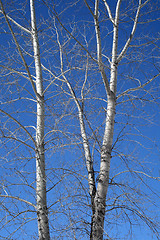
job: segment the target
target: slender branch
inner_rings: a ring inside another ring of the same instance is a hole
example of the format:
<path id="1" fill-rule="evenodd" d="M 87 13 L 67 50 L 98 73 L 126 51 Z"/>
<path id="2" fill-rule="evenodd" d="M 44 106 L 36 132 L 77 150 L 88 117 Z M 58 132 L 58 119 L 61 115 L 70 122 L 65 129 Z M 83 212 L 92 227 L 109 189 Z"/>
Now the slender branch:
<path id="1" fill-rule="evenodd" d="M 72 97 L 73 98 L 76 105 L 77 105 L 79 118 L 80 127 L 82 140 L 83 140 L 83 146 L 85 155 L 87 172 L 88 172 L 88 180 L 90 196 L 91 196 L 92 200 L 92 202 L 96 192 L 95 179 L 94 173 L 93 162 L 91 156 L 89 144 L 85 128 L 85 125 L 83 115 L 83 111 L 81 106 L 78 100 L 70 82 L 67 79 L 64 73 L 63 68 L 63 55 L 62 46 L 59 39 L 59 34 L 55 24 L 56 33 L 57 37 L 57 42 L 59 46 L 61 67 L 61 72 L 65 82 L 67 85 Z"/>
<path id="2" fill-rule="evenodd" d="M 58 75 L 60 76 L 57 76 L 53 73 L 54 72 L 44 66 L 45 65 L 41 64 L 42 68 L 48 72 L 54 79 L 52 80 L 51 81 L 45 89 L 44 88 L 43 94 L 47 91 L 50 86 L 56 81 L 54 80 L 59 80 L 60 82 L 64 82 L 66 81 L 62 78 L 60 78 L 62 75 L 62 73 Z M 63 70 L 63 74 L 69 73 L 68 72 L 72 69 L 68 69 L 64 71 Z M 76 68 L 71 68 L 74 69 L 78 69 Z"/>
<path id="3" fill-rule="evenodd" d="M 64 83 L 64 80 L 60 78 L 61 75 L 57 77 L 52 71 L 47 68 L 42 64 L 41 63 L 42 68 L 47 71 L 51 74 L 51 77 L 52 75 L 54 79 L 50 82 L 46 88 L 44 89 L 43 94 L 43 96 L 48 89 L 53 83 L 56 79 L 60 81 L 63 81 Z"/>
<path id="4" fill-rule="evenodd" d="M 86 51 L 90 57 L 94 62 L 98 62 L 97 61 L 91 54 L 83 45 L 78 39 L 74 36 L 73 35 L 64 25 L 61 21 L 60 18 L 59 18 L 57 13 L 55 9 L 54 8 L 54 13 L 53 10 L 47 5 L 46 1 L 43 0 L 43 2 L 49 9 L 58 21 L 62 27 L 72 38 L 73 39 L 82 47 L 82 49 Z"/>
<path id="5" fill-rule="evenodd" d="M 108 12 L 109 18 L 112 23 L 115 24 L 114 20 L 112 16 L 112 14 L 109 6 L 106 0 L 101 0 L 103 1 Z"/>
<path id="6" fill-rule="evenodd" d="M 23 97 L 19 97 L 19 98 L 14 99 L 6 101 L 7 102 L 1 102 L 0 100 L 0 105 L 2 105 L 15 102 L 21 100 L 27 100 L 35 102 L 37 102 L 33 99 L 29 98 L 25 97 L 27 98 Z"/>
<path id="7" fill-rule="evenodd" d="M 8 136 L 4 136 L 6 135 L 2 136 L 7 139 L 11 139 L 21 143 L 22 144 L 30 148 L 35 151 L 35 149 L 25 142 L 21 140 L 14 137 Z"/>
<path id="8" fill-rule="evenodd" d="M 83 112 L 84 104 L 84 91 L 85 85 L 87 81 L 88 73 L 88 63 L 89 65 L 88 60 L 88 53 L 87 55 L 87 60 L 85 73 L 85 77 L 82 87 L 81 91 L 82 105 L 82 110 Z"/>
<path id="9" fill-rule="evenodd" d="M 118 29 L 119 19 L 120 7 L 122 0 L 118 0 L 116 7 L 115 20 L 115 25 Z"/>
<path id="10" fill-rule="evenodd" d="M 136 173 L 144 175 L 149 178 L 154 179 L 160 181 L 160 177 L 156 177 L 150 176 L 151 175 L 144 173 L 146 172 L 134 170 L 126 170 L 121 172 L 120 172 L 113 176 L 111 180 L 111 184 L 113 182 L 114 178 L 124 173 L 131 173 L 129 172 L 134 173 Z"/>
<path id="11" fill-rule="evenodd" d="M 0 195 L 0 197 L 6 198 L 10 198 L 18 200 L 24 202 L 29 205 L 35 208 L 36 210 L 36 206 L 30 202 L 26 200 L 22 199 L 18 197 L 7 195 Z"/>
<path id="12" fill-rule="evenodd" d="M 7 14 L 6 13 L 6 17 L 11 21 L 22 30 L 26 32 L 27 33 L 31 34 L 30 30 L 29 30 L 18 23 L 12 18 Z M 0 12 L 1 13 L 3 14 L 3 12 L 1 9 Z"/>
<path id="13" fill-rule="evenodd" d="M 9 114 L 3 110 L 1 108 L 0 111 L 1 112 L 6 115 L 20 126 L 27 134 L 33 142 L 36 146 L 36 144 L 34 138 L 32 136 L 28 131 L 22 124 Z"/>
<path id="14" fill-rule="evenodd" d="M 160 76 L 160 73 L 159 73 L 145 83 L 137 87 L 128 89 L 122 93 L 117 96 L 117 99 L 121 97 L 129 92 L 134 91 L 136 91 L 143 88 L 153 81 L 156 77 Z"/>
<path id="15" fill-rule="evenodd" d="M 139 16 L 141 8 L 143 8 L 141 7 L 145 5 L 143 4 L 142 6 L 142 2 L 143 1 L 139 0 L 139 4 L 136 15 L 133 26 L 130 36 L 127 41 L 124 47 L 119 55 L 117 59 L 117 63 L 119 63 L 123 57 L 126 52 L 128 48 L 135 33 L 137 26 Z M 146 3 L 148 2 L 147 0 Z"/>
<path id="16" fill-rule="evenodd" d="M 33 80 L 28 66 L 26 62 L 22 52 L 20 46 L 18 42 L 11 26 L 8 19 L 6 14 L 1 0 L 0 1 L 0 3 L 3 15 L 4 15 L 6 21 L 11 33 L 15 43 L 17 47 L 18 51 L 20 55 L 26 70 L 29 77 L 29 79 L 31 83 L 33 90 L 36 96 L 38 97 L 39 95 L 36 90 L 36 88 Z"/>
<path id="17" fill-rule="evenodd" d="M 109 83 L 105 72 L 102 60 L 101 42 L 100 32 L 100 28 L 98 18 L 98 12 L 99 0 L 96 0 L 95 3 L 95 12 L 94 16 L 95 28 L 96 33 L 97 49 L 97 56 L 99 68 L 104 84 L 107 95 L 110 95 L 111 92 L 110 91 Z"/>
<path id="18" fill-rule="evenodd" d="M 86 0 L 84 0 L 85 3 L 87 7 L 91 13 L 94 19 L 94 14 L 92 10 Z"/>
<path id="19" fill-rule="evenodd" d="M 15 73 L 29 80 L 30 80 L 30 78 L 23 74 L 27 74 L 25 72 L 21 72 L 12 68 L 2 65 L 0 65 L 0 67 L 1 67 L 10 71 L 12 72 L 10 73 Z M 33 75 L 32 78 L 35 78 Z M 33 81 L 34 81 L 34 80 L 33 79 Z"/>

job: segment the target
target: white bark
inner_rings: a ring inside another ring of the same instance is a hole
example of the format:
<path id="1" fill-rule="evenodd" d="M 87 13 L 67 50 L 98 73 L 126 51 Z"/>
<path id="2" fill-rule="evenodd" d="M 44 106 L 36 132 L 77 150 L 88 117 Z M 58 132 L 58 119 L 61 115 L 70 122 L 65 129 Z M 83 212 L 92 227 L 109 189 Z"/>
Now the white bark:
<path id="1" fill-rule="evenodd" d="M 103 238 L 104 221 L 105 215 L 105 206 L 106 196 L 108 189 L 109 176 L 110 168 L 110 164 L 112 148 L 113 136 L 114 127 L 115 111 L 116 102 L 114 93 L 111 92 L 111 94 L 108 98 L 107 113 L 106 119 L 106 123 L 103 141 L 101 153 L 101 160 L 99 176 L 98 182 L 97 189 L 94 201 L 94 205 L 93 220 L 92 219 L 93 224 L 91 232 L 91 239 L 96 240 L 102 240 Z"/>
<path id="2" fill-rule="evenodd" d="M 5 16 L 11 21 L 18 27 L 22 30 L 29 34 L 31 34 L 31 32 L 26 28 L 21 25 L 8 15 Z M 0 13 L 3 13 L 2 9 L 1 11 L 0 9 Z"/>
<path id="3" fill-rule="evenodd" d="M 137 9 L 137 11 L 134 22 L 131 34 L 130 35 L 130 36 L 126 42 L 125 46 L 124 47 L 119 55 L 117 59 L 117 63 L 118 61 L 119 63 L 125 54 L 130 44 L 130 42 L 131 42 L 136 30 L 137 25 L 140 12 L 140 11 L 143 5 L 144 6 L 147 2 L 146 0 L 145 4 L 142 5 L 142 1 L 140 0 L 139 1 L 139 5 Z"/>
<path id="4" fill-rule="evenodd" d="M 90 193 L 92 203 L 94 198 L 96 190 L 95 183 L 95 177 L 94 173 L 92 157 L 91 156 L 89 144 L 85 128 L 84 117 L 83 113 L 83 109 L 80 104 L 73 89 L 71 84 L 67 79 L 65 76 L 64 70 L 63 67 L 63 53 L 61 43 L 60 43 L 58 31 L 55 24 L 55 27 L 57 36 L 57 40 L 59 47 L 60 56 L 61 68 L 61 74 L 64 80 L 64 81 L 67 85 L 73 99 L 77 107 L 78 111 L 80 127 L 82 140 L 83 140 L 83 147 L 85 155 L 86 165 L 87 170 L 88 174 L 89 194 Z M 82 97 L 82 101 L 83 99 L 83 89 L 84 85 L 83 84 L 81 93 Z M 86 79 L 85 80 L 86 82 Z"/>
<path id="5" fill-rule="evenodd" d="M 84 120 L 83 111 L 75 94 L 73 90 L 71 85 L 64 76 L 65 81 L 67 84 L 71 94 L 77 106 L 79 115 L 79 121 L 80 125 L 81 135 L 83 142 L 83 147 L 85 155 L 86 162 L 86 166 L 88 174 L 89 194 L 90 192 L 91 200 L 93 201 L 95 194 L 96 190 L 95 183 L 95 178 L 94 174 L 93 163 L 90 151 L 89 143 L 87 138 L 87 134 L 86 133 Z"/>
<path id="6" fill-rule="evenodd" d="M 44 144 L 44 104 L 43 83 L 41 65 L 40 59 L 40 55 L 36 25 L 35 13 L 34 4 L 34 0 L 30 0 L 31 20 L 31 32 L 33 43 L 34 58 L 35 62 L 36 76 L 36 87 L 34 82 L 30 73 L 29 68 L 26 62 L 18 42 L 10 24 L 9 19 L 13 22 L 6 14 L 3 7 L 2 1 L 0 0 L 2 12 L 4 16 L 7 23 L 16 45 L 26 70 L 34 92 L 36 97 L 37 103 L 37 117 L 36 138 L 36 142 L 30 134 L 18 121 L 13 118 L 8 114 L 1 110 L 1 111 L 7 115 L 17 123 L 29 136 L 33 141 L 36 147 L 36 179 L 37 187 L 36 191 L 37 199 L 37 204 L 36 208 L 37 210 L 38 226 L 39 236 L 39 240 L 50 239 L 49 231 L 48 214 L 47 208 L 46 191 L 46 184 L 45 167 Z M 16 25 L 18 23 L 14 22 Z"/>
<path id="7" fill-rule="evenodd" d="M 102 54 L 101 45 L 100 28 L 98 18 L 98 12 L 99 0 L 95 0 L 95 12 L 94 16 L 95 28 L 96 35 L 97 47 L 97 57 L 99 69 L 102 77 L 105 88 L 107 95 L 110 95 L 110 90 L 108 81 L 105 71 L 104 66 L 102 60 Z"/>
<path id="8" fill-rule="evenodd" d="M 118 34 L 118 25 L 120 6 L 121 0 L 118 0 L 116 9 L 116 13 L 114 22 L 113 27 L 113 33 L 112 56 L 111 69 L 110 78 L 110 82 L 109 91 L 107 91 L 107 112 L 106 119 L 105 128 L 102 146 L 101 153 L 101 159 L 99 177 L 96 194 L 95 196 L 93 209 L 94 208 L 92 219 L 92 226 L 90 239 L 97 240 L 103 240 L 104 221 L 105 215 L 105 207 L 106 197 L 108 189 L 109 178 L 110 166 L 112 147 L 115 116 L 116 98 L 117 76 L 117 56 Z M 99 51 L 99 45 L 97 37 L 97 47 L 98 55 L 102 54 Z M 96 35 L 99 30 L 99 26 L 97 29 L 97 21 L 95 23 L 95 27 L 97 30 Z M 100 68 L 102 79 L 104 75 L 102 68 Z M 98 6 L 96 6 L 96 11 L 98 11 Z M 102 60 L 101 60 L 101 64 L 103 65 Z M 102 59 L 101 55 L 99 59 Z M 96 0 L 96 4 L 97 2 L 99 0 Z"/>
<path id="9" fill-rule="evenodd" d="M 34 92 L 37 97 L 37 93 L 34 82 L 31 75 L 29 68 L 26 62 L 22 52 L 21 49 L 21 48 L 18 42 L 15 34 L 11 26 L 7 16 L 4 10 L 4 8 L 1 0 L 0 1 L 0 3 L 3 15 L 4 15 L 6 21 L 11 33 L 17 48 L 20 56 L 24 65 L 30 81 Z"/>
<path id="10" fill-rule="evenodd" d="M 120 5 L 122 0 L 118 0 L 116 6 L 115 19 L 113 19 L 109 6 L 106 0 L 103 1 L 108 12 L 110 20 L 113 24 L 113 32 L 112 55 L 111 68 L 110 75 L 110 79 L 109 90 L 105 83 L 104 79 L 105 77 L 102 59 L 101 46 L 100 36 L 100 32 L 98 20 L 98 0 L 95 0 L 95 18 L 94 16 L 96 34 L 97 42 L 97 55 L 98 59 L 99 67 L 106 90 L 107 94 L 107 112 L 105 128 L 102 147 L 101 152 L 101 159 L 99 177 L 96 193 L 94 201 L 94 206 L 91 208 L 94 209 L 92 219 L 91 234 L 90 239 L 95 240 L 103 240 L 103 235 L 105 212 L 105 207 L 106 197 L 108 189 L 109 178 L 111 155 L 112 151 L 113 137 L 115 117 L 116 100 L 117 82 L 117 68 L 119 63 L 125 54 L 135 33 L 136 29 L 141 8 L 148 2 L 146 0 L 144 4 L 139 0 L 139 3 L 134 21 L 132 30 L 129 38 L 126 42 L 119 56 L 117 56 L 118 36 L 118 32 Z M 127 90 L 132 92 L 132 89 Z M 142 86 L 138 87 L 141 88 Z"/>
<path id="11" fill-rule="evenodd" d="M 77 106 L 78 110 L 79 121 L 81 133 L 81 137 L 82 137 L 84 153 L 85 153 L 86 166 L 88 174 L 88 179 L 89 191 L 91 199 L 92 212 L 94 213 L 95 212 L 94 201 L 95 196 L 96 192 L 95 177 L 94 171 L 93 162 L 91 155 L 90 148 L 86 132 L 84 118 L 83 111 L 75 94 L 73 90 L 71 85 L 64 76 L 64 78 L 67 84 L 71 94 Z M 93 219 L 92 217 L 91 230 L 93 225 Z M 91 231 L 91 236 L 92 234 L 92 230 Z"/>
<path id="12" fill-rule="evenodd" d="M 36 78 L 37 101 L 37 119 L 36 140 L 36 182 L 37 186 L 36 190 L 37 198 L 37 214 L 38 222 L 39 240 L 49 240 L 50 238 L 49 232 L 48 213 L 47 209 L 46 190 L 46 181 L 45 170 L 44 137 L 44 104 L 43 85 L 42 72 L 40 58 L 40 54 L 37 31 L 35 15 L 34 0 L 30 0 L 31 20 L 31 30 L 33 43 L 34 57 L 35 62 Z"/>

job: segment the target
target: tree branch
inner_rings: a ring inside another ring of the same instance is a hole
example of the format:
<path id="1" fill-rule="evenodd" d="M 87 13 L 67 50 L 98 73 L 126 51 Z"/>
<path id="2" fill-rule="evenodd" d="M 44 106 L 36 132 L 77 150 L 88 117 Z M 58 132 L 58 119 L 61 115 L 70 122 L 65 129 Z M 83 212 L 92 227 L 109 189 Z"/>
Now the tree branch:
<path id="1" fill-rule="evenodd" d="M 30 133 L 28 131 L 22 124 L 9 114 L 3 110 L 1 108 L 0 111 L 1 112 L 6 115 L 20 126 L 27 134 L 33 142 L 35 145 L 36 146 L 35 140 L 34 139 Z"/>
<path id="2" fill-rule="evenodd" d="M 96 0 L 95 3 L 95 12 L 94 16 L 95 28 L 96 33 L 97 49 L 97 56 L 99 68 L 104 84 L 107 95 L 110 95 L 111 94 L 109 84 L 104 68 L 102 60 L 102 56 L 101 43 L 100 30 L 98 18 L 98 12 L 99 0 Z"/>
<path id="3" fill-rule="evenodd" d="M 0 4 L 2 9 L 2 12 L 4 16 L 6 21 L 11 33 L 17 47 L 18 51 L 20 55 L 26 70 L 29 77 L 29 79 L 31 83 L 33 90 L 36 96 L 39 97 L 39 94 L 37 93 L 35 85 L 31 75 L 30 72 L 29 68 L 26 62 L 22 52 L 19 44 L 14 33 L 10 24 L 7 17 L 6 13 L 5 13 L 3 5 L 1 0 L 0 0 Z"/>
<path id="4" fill-rule="evenodd" d="M 133 26 L 132 31 L 129 38 L 128 39 L 124 47 L 119 55 L 117 59 L 117 63 L 119 63 L 123 57 L 126 52 L 128 48 L 135 33 L 137 25 L 140 12 L 141 9 L 144 4 L 142 6 L 141 0 L 139 0 L 139 4 L 136 15 Z M 147 4 L 147 1 L 146 2 Z"/>
<path id="5" fill-rule="evenodd" d="M 31 34 L 31 30 L 30 32 L 29 30 L 18 23 L 12 18 L 7 14 L 6 13 L 6 17 L 11 21 L 18 27 L 22 30 L 26 32 L 27 33 Z M 4 14 L 2 10 L 0 10 L 0 13 Z"/>
<path id="6" fill-rule="evenodd" d="M 115 22 L 112 16 L 112 14 L 109 6 L 106 0 L 101 0 L 103 1 L 108 12 L 109 18 L 112 23 L 115 24 Z"/>
<path id="7" fill-rule="evenodd" d="M 10 73 L 15 73 L 29 80 L 31 79 L 23 74 L 27 74 L 24 72 L 24 73 L 9 67 L 3 66 L 5 65 L 0 65 L 0 67 L 1 67 L 10 71 L 12 72 Z M 31 77 L 36 78 L 34 76 Z M 34 80 L 33 79 L 33 81 L 34 81 Z"/>
<path id="8" fill-rule="evenodd" d="M 137 87 L 128 89 L 122 93 L 117 96 L 117 99 L 121 97 L 129 92 L 134 91 L 136 91 L 143 88 L 153 81 L 156 77 L 160 76 L 160 73 L 159 73 L 145 83 Z"/>
<path id="9" fill-rule="evenodd" d="M 0 195 L 0 197 L 6 198 L 10 198 L 18 200 L 24 202 L 29 205 L 35 208 L 36 210 L 36 206 L 30 202 L 26 200 L 22 199 L 18 197 L 7 195 Z"/>

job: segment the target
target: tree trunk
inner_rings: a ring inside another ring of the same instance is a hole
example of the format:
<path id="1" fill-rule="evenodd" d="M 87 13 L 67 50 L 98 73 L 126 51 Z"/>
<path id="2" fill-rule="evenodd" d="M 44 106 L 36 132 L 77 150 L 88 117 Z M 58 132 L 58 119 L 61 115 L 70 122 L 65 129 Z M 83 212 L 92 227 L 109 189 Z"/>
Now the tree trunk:
<path id="1" fill-rule="evenodd" d="M 90 239 L 95 240 L 102 240 L 103 238 L 104 225 L 106 196 L 108 188 L 109 178 L 110 164 L 112 148 L 113 136 L 114 124 L 115 114 L 115 110 L 116 102 L 115 95 L 112 91 L 111 94 L 108 98 L 107 114 L 106 119 L 106 123 L 104 135 L 102 148 L 101 153 L 101 162 L 99 176 L 97 189 L 94 201 L 92 221 L 92 226 Z"/>
<path id="2" fill-rule="evenodd" d="M 45 160 L 44 139 L 44 102 L 43 85 L 42 72 L 40 58 L 40 54 L 38 38 L 36 24 L 35 11 L 34 4 L 34 0 L 30 0 L 31 17 L 32 37 L 33 42 L 34 58 L 35 62 L 36 78 L 37 103 L 37 118 L 36 139 L 36 184 L 37 206 L 37 214 L 38 224 L 39 240 L 49 240 L 50 238 L 49 231 L 48 212 L 47 208 L 46 191 L 46 185 L 45 164 Z"/>
<path id="3" fill-rule="evenodd" d="M 100 33 L 98 19 L 98 7 L 99 1 L 97 0 L 95 2 L 95 25 L 97 40 L 97 48 L 99 64 L 99 68 L 101 73 L 106 90 L 107 96 L 107 113 L 104 133 L 102 146 L 101 151 L 101 159 L 99 176 L 97 188 L 96 193 L 92 207 L 92 216 L 91 231 L 90 240 L 103 240 L 104 226 L 105 213 L 106 201 L 106 197 L 108 189 L 109 177 L 112 148 L 115 117 L 116 100 L 117 82 L 117 66 L 118 68 L 117 59 L 118 33 L 119 15 L 121 0 L 117 0 L 115 19 L 114 18 L 113 33 L 112 55 L 111 68 L 110 79 L 110 83 L 108 87 L 108 85 L 105 72 L 103 67 L 101 50 Z"/>
<path id="4" fill-rule="evenodd" d="M 36 186 L 37 202 L 37 214 L 38 222 L 39 240 L 50 239 L 49 234 L 48 214 L 47 208 L 46 191 L 46 185 L 45 166 L 44 143 L 44 100 L 43 98 L 39 98 L 37 102 L 37 126 L 36 141 L 37 145 L 36 154 L 36 180 L 37 188 Z"/>

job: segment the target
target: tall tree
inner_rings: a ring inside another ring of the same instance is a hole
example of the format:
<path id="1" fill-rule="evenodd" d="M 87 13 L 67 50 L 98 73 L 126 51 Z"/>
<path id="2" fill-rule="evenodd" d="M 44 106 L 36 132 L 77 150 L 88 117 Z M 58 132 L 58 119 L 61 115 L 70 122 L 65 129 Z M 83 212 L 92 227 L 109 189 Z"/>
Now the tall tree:
<path id="1" fill-rule="evenodd" d="M 49 231 L 48 214 L 47 206 L 46 193 L 46 185 L 45 166 L 45 162 L 44 135 L 44 113 L 45 115 L 44 108 L 44 94 L 43 85 L 42 70 L 40 57 L 40 53 L 38 37 L 36 23 L 35 11 L 34 0 L 30 0 L 31 22 L 31 34 L 33 42 L 34 59 L 35 63 L 36 79 L 36 86 L 37 108 L 37 117 L 36 138 L 36 182 L 37 186 L 36 190 L 37 200 L 37 215 L 38 223 L 39 239 L 50 239 Z"/>
<path id="2" fill-rule="evenodd" d="M 62 45 L 59 40 L 60 38 L 58 34 L 59 52 L 60 50 L 61 69 L 62 75 L 68 87 L 72 97 L 74 100 L 77 107 L 81 134 L 83 142 L 83 146 L 86 163 L 86 167 L 88 172 L 88 177 L 89 191 L 91 199 L 92 216 L 90 238 L 96 240 L 102 240 L 104 233 L 104 223 L 106 207 L 106 198 L 109 187 L 111 156 L 114 151 L 114 144 L 113 140 L 114 136 L 114 126 L 117 100 L 121 97 L 127 98 L 125 97 L 131 92 L 143 91 L 148 92 L 145 88 L 155 80 L 160 75 L 158 73 L 143 82 L 138 77 L 139 86 L 126 88 L 126 90 L 117 95 L 117 83 L 118 69 L 120 68 L 120 64 L 126 56 L 127 57 L 126 53 L 130 46 L 135 34 L 139 19 L 143 16 L 144 12 L 143 10 L 149 2 L 148 0 L 142 2 L 141 0 L 137 3 L 131 3 L 129 7 L 127 6 L 126 8 L 128 12 L 134 10 L 134 17 L 132 13 L 132 24 L 128 39 L 123 43 L 125 44 L 120 43 L 120 49 L 118 46 L 119 41 L 123 42 L 124 40 L 121 32 L 121 39 L 119 39 L 119 23 L 121 19 L 121 3 L 124 1 L 118 0 L 116 3 L 114 18 L 107 0 L 101 1 L 95 0 L 94 11 L 93 9 L 93 5 L 90 5 L 88 1 L 84 0 L 85 3 L 94 21 L 96 42 L 97 46 L 97 58 L 93 57 L 92 53 L 88 50 L 90 46 L 81 44 L 78 39 L 74 37 L 71 33 L 69 33 L 87 54 L 87 60 L 89 56 L 98 66 L 103 82 L 107 98 L 106 101 L 107 102 L 104 132 L 101 132 L 102 144 L 100 147 L 100 171 L 99 169 L 97 184 L 96 183 L 94 167 L 94 162 L 91 153 L 92 145 L 89 141 L 90 137 L 87 133 L 87 125 L 91 128 L 95 141 L 99 144 L 97 141 L 98 137 L 96 134 L 97 128 L 95 129 L 91 127 L 91 123 L 87 118 L 86 114 L 84 111 L 84 106 L 86 101 L 84 95 L 84 88 L 86 88 L 87 76 L 85 79 L 81 89 L 81 96 L 80 101 L 78 93 L 76 94 L 70 80 L 64 73 L 64 53 Z M 103 28 L 105 28 L 105 18 L 101 17 L 101 21 L 99 16 L 104 13 L 104 8 L 108 16 L 109 20 L 112 24 L 113 30 L 111 53 L 111 57 L 106 55 L 105 48 L 105 40 L 102 44 L 101 36 L 105 34 L 105 30 L 102 34 L 100 27 L 102 21 Z M 154 229 L 154 225 L 152 226 L 151 221 L 143 215 L 144 220 Z M 65 30 L 68 31 L 61 21 L 53 12 L 58 21 Z M 88 76 L 88 59 L 87 61 L 86 70 Z M 108 64 L 104 63 L 104 58 L 108 59 Z M 110 76 L 108 81 L 108 69 L 110 69 Z M 138 213 L 133 206 L 132 212 Z M 125 10 L 122 14 L 122 16 L 125 16 Z M 140 171 L 135 171 L 135 173 L 140 173 Z M 129 101 L 126 99 L 122 102 Z M 123 7 L 125 7 L 125 3 L 123 3 Z M 145 21 L 150 23 L 150 20 Z M 88 39 L 86 35 L 85 40 Z M 102 7 L 99 7 L 100 3 Z M 133 100 L 131 97 L 131 103 Z M 132 169 L 131 172 L 135 170 Z M 104 47 L 101 45 L 104 44 Z"/>
<path id="3" fill-rule="evenodd" d="M 147 170 L 145 163 L 138 159 L 136 143 L 147 148 L 147 143 L 140 138 L 145 138 L 138 127 L 138 123 L 143 124 L 150 120 L 144 110 L 149 112 L 156 101 L 155 86 L 159 76 L 153 55 L 158 53 L 154 50 L 155 43 L 145 30 L 145 22 L 149 26 L 156 21 L 153 10 L 158 6 L 151 1 L 127 1 L 119 0 L 112 2 L 104 0 L 86 1 L 67 1 L 62 4 L 49 1 L 37 1 L 30 0 L 26 4 L 20 3 L 14 7 L 14 1 L 4 6 L 1 0 L 2 34 L 8 40 L 2 43 L 1 65 L 1 82 L 2 90 L 0 111 L 2 116 L 0 127 L 1 131 L 3 164 L 4 174 L 1 180 L 2 184 L 2 192 L 0 196 L 2 200 L 3 214 L 1 225 L 5 230 L 5 225 L 9 226 L 5 232 L 10 238 L 27 224 L 26 237 L 32 237 L 29 232 L 37 227 L 33 223 L 32 228 L 30 222 L 37 218 L 39 239 L 54 239 L 85 239 L 89 238 L 93 240 L 112 239 L 116 238 L 116 224 L 126 223 L 127 227 L 135 224 L 145 222 L 159 239 L 158 231 L 159 227 L 157 218 L 153 219 L 142 202 L 150 203 L 150 191 L 154 196 L 153 200 L 159 195 L 145 178 L 155 181 L 160 180 Z M 118 238 L 129 238 L 125 230 L 120 233 L 121 226 L 118 230 Z M 15 222 L 18 227 L 14 229 L 8 225 Z M 28 23 L 28 7 L 30 7 L 30 20 Z M 43 15 L 35 17 L 36 10 Z M 36 167 L 34 167 L 33 159 L 35 159 Z M 142 37 L 140 31 L 144 33 Z"/>
<path id="4" fill-rule="evenodd" d="M 35 10 L 34 1 L 32 0 L 30 2 L 31 24 L 31 30 L 26 31 L 31 35 L 33 43 L 33 47 L 35 67 L 35 82 L 31 74 L 29 68 L 17 39 L 9 21 L 9 19 L 5 12 L 3 5 L 1 0 L 1 9 L 13 38 L 24 66 L 26 70 L 28 77 L 30 81 L 35 95 L 37 106 L 36 119 L 37 117 L 36 134 L 36 138 L 35 140 L 24 126 L 22 126 L 20 122 L 13 118 L 6 112 L 1 109 L 0 111 L 6 115 L 10 118 L 22 128 L 29 136 L 32 140 L 35 146 L 36 160 L 36 193 L 37 203 L 36 207 L 38 224 L 39 239 L 43 240 L 44 239 L 50 239 L 49 228 L 48 215 L 46 195 L 46 191 L 45 160 L 44 137 L 44 132 L 45 122 L 44 118 L 45 114 L 44 109 L 44 94 L 43 85 L 42 70 L 40 56 L 39 42 L 38 37 L 36 23 Z M 22 30 L 24 28 L 19 25 Z"/>

